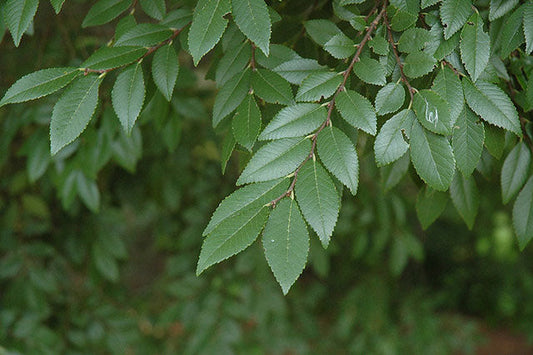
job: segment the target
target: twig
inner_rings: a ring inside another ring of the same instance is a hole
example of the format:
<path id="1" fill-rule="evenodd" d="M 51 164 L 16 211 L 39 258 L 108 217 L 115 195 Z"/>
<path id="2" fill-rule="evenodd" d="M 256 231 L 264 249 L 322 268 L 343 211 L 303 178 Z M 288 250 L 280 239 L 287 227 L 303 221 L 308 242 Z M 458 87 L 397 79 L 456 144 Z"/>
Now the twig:
<path id="1" fill-rule="evenodd" d="M 447 66 L 451 68 L 451 69 L 454 73 L 456 75 L 459 77 L 466 77 L 466 75 L 460 72 L 449 62 L 444 59 L 440 62 Z"/>
<path id="2" fill-rule="evenodd" d="M 296 169 L 293 174 L 293 179 L 288 189 L 278 197 L 270 202 L 270 206 L 274 208 L 280 200 L 293 194 L 298 174 L 307 161 L 313 157 L 315 153 L 318 134 L 327 126 L 331 124 L 331 116 L 335 105 L 335 101 L 338 94 L 345 89 L 345 85 L 350 74 L 355 64 L 360 60 L 360 56 L 365 45 L 370 39 L 372 33 L 381 19 L 385 15 L 387 1 L 385 1 L 381 11 L 372 22 L 367 30 L 365 35 L 359 44 L 356 52 L 349 66 L 343 73 L 343 80 L 336 90 L 331 100 L 327 105 L 328 109 L 326 119 L 311 137 L 312 145 L 309 153 Z"/>
<path id="3" fill-rule="evenodd" d="M 249 42 L 251 43 L 251 53 L 250 66 L 253 72 L 254 71 L 256 70 L 256 60 L 255 56 L 256 48 L 257 48 L 255 44 L 253 42 Z"/>
<path id="4" fill-rule="evenodd" d="M 388 34 L 388 40 L 391 45 L 393 49 L 393 52 L 397 62 L 400 69 L 401 80 L 405 83 L 408 89 L 412 104 L 414 97 L 414 93 L 417 91 L 411 85 L 406 76 L 404 72 L 403 67 L 404 66 L 399 56 L 397 48 L 392 35 L 392 30 L 389 23 L 388 18 L 386 13 L 385 12 L 384 18 L 384 22 L 386 26 Z"/>

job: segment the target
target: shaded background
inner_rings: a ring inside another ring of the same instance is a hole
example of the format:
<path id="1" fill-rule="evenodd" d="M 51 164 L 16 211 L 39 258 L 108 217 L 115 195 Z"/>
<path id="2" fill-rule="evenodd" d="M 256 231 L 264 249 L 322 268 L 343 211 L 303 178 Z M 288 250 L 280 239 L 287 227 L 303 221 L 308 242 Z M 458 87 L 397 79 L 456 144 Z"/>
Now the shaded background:
<path id="1" fill-rule="evenodd" d="M 209 80 L 211 62 L 207 59 L 193 72 L 189 57 L 182 52 L 178 85 L 170 105 L 153 87 L 148 87 L 146 107 L 131 137 L 123 135 L 109 101 L 112 80 L 106 80 L 101 89 L 101 102 L 94 118 L 80 139 L 53 158 L 49 156 L 47 131 L 55 96 L 27 104 L 13 105 L 0 109 L 0 354 L 481 354 L 533 354 L 533 284 L 533 255 L 531 245 L 520 254 L 511 226 L 511 206 L 502 206 L 498 175 L 503 158 L 497 159 L 485 152 L 476 176 L 481 193 L 480 212 L 473 230 L 469 232 L 449 201 L 440 219 L 426 231 L 422 231 L 414 208 L 420 184 L 411 166 L 404 177 L 408 156 L 393 169 L 379 170 L 375 165 L 370 137 L 352 132 L 361 160 L 360 190 L 355 198 L 345 192 L 341 212 L 330 247 L 325 251 L 313 235 L 308 266 L 285 298 L 271 273 L 258 242 L 236 257 L 212 267 L 198 278 L 194 272 L 202 240 L 201 233 L 217 204 L 236 188 L 234 184 L 248 153 L 235 152 L 223 176 L 220 167 L 221 136 L 212 131 L 210 113 L 215 91 L 214 83 Z M 92 1 L 68 1 L 57 17 L 47 2 L 42 2 L 35 21 L 35 35 L 25 36 L 19 49 L 14 47 L 8 33 L 0 44 L 0 94 L 24 74 L 43 68 L 77 64 L 113 36 L 114 25 L 82 30 L 80 24 Z M 285 41 L 288 32 L 295 35 L 288 40 L 301 55 L 324 60 L 309 40 L 301 36 L 301 1 L 281 5 L 288 24 L 273 33 L 273 43 Z M 304 15 L 327 17 L 327 5 Z M 501 157 L 509 150 L 502 145 Z M 147 20 L 139 11 L 138 20 Z"/>

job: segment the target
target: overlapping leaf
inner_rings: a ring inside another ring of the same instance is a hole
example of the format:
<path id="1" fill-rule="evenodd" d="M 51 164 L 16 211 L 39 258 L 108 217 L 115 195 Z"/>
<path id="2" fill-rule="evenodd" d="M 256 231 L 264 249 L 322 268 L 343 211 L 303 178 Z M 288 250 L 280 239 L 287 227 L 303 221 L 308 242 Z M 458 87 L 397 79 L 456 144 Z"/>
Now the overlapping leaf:
<path id="1" fill-rule="evenodd" d="M 269 55 L 269 46 L 271 31 L 271 22 L 267 7 L 264 0 L 232 0 L 232 14 L 234 17 L 235 22 L 242 32 L 267 56 Z"/>
<path id="2" fill-rule="evenodd" d="M 233 77 L 221 88 L 216 97 L 213 109 L 213 127 L 216 127 L 221 121 L 238 107 L 249 91 L 251 74 L 249 69 L 238 73 Z"/>
<path id="3" fill-rule="evenodd" d="M 132 63 L 140 58 L 147 52 L 146 48 L 139 46 L 122 46 L 120 47 L 103 47 L 94 52 L 88 59 L 81 64 L 81 68 L 88 68 L 94 70 L 106 70 L 120 67 Z"/>
<path id="4" fill-rule="evenodd" d="M 12 36 L 15 46 L 18 47 L 23 34 L 29 27 L 37 11 L 39 0 L 6 0 L 3 11 L 4 20 Z"/>
<path id="5" fill-rule="evenodd" d="M 518 245 L 522 251 L 533 237 L 533 177 L 530 177 L 524 187 L 520 192 L 514 204 L 512 213 L 513 225 L 518 238 Z"/>
<path id="6" fill-rule="evenodd" d="M 526 181 L 530 173 L 531 157 L 531 152 L 524 142 L 519 142 L 511 151 L 505 160 L 501 172 L 501 179 L 502 199 L 504 204 L 508 203 L 518 192 L 522 187 Z"/>
<path id="7" fill-rule="evenodd" d="M 481 17 L 477 12 L 470 17 L 468 22 L 464 27 L 461 33 L 461 41 L 460 45 L 461 53 L 461 57 L 464 64 L 473 81 L 475 81 L 485 69 L 488 63 L 490 54 L 490 39 L 488 34 L 483 31 L 483 21 Z"/>
<path id="8" fill-rule="evenodd" d="M 372 135 L 376 135 L 377 119 L 375 111 L 371 103 L 364 97 L 355 91 L 349 90 L 345 90 L 337 94 L 335 103 L 337 108 L 341 115 L 349 124 L 366 132 Z"/>
<path id="9" fill-rule="evenodd" d="M 277 103 L 287 105 L 293 102 L 293 93 L 289 83 L 282 77 L 278 74 L 268 69 L 258 69 L 252 73 L 252 86 L 255 94 L 267 102 L 272 103 Z"/>
<path id="10" fill-rule="evenodd" d="M 249 150 L 251 149 L 255 142 L 261 128 L 261 113 L 253 95 L 249 94 L 238 107 L 232 122 L 233 133 L 237 142 Z"/>
<path id="11" fill-rule="evenodd" d="M 113 107 L 125 131 L 130 134 L 143 106 L 145 95 L 145 89 L 143 73 L 141 64 L 139 63 L 123 71 L 117 78 L 112 91 L 112 101 Z"/>
<path id="12" fill-rule="evenodd" d="M 152 63 L 152 76 L 155 84 L 169 102 L 171 100 L 172 96 L 179 72 L 179 62 L 177 54 L 171 43 L 162 47 L 155 52 Z"/>
<path id="13" fill-rule="evenodd" d="M 480 160 L 485 136 L 485 132 L 483 124 L 473 112 L 468 107 L 464 107 L 455 124 L 455 128 L 453 132 L 452 144 L 456 161 L 457 167 L 465 177 L 471 175 Z"/>
<path id="14" fill-rule="evenodd" d="M 409 109 L 401 111 L 385 122 L 377 136 L 374 145 L 375 159 L 378 166 L 383 166 L 391 163 L 403 156 L 409 147 L 409 145 L 404 138 L 401 130 L 407 125 L 411 125 L 416 119 L 414 112 Z"/>
<path id="15" fill-rule="evenodd" d="M 98 0 L 91 8 L 85 17 L 82 23 L 82 27 L 88 27 L 101 25 L 107 23 L 111 21 L 117 17 L 131 6 L 131 0 Z"/>
<path id="16" fill-rule="evenodd" d="M 321 105 L 313 103 L 300 103 L 284 108 L 276 114 L 269 124 L 265 128 L 258 139 L 265 140 L 303 136 L 315 130 L 326 120 L 327 112 L 326 108 Z"/>
<path id="17" fill-rule="evenodd" d="M 456 174 L 450 188 L 450 196 L 455 207 L 459 214 L 465 222 L 470 230 L 472 230 L 479 207 L 479 192 L 473 176 L 466 177 L 461 174 Z"/>
<path id="18" fill-rule="evenodd" d="M 338 73 L 330 72 L 323 72 L 311 74 L 304 79 L 296 95 L 296 100 L 306 102 L 318 101 L 322 98 L 327 98 L 333 95 L 342 81 L 342 77 Z"/>

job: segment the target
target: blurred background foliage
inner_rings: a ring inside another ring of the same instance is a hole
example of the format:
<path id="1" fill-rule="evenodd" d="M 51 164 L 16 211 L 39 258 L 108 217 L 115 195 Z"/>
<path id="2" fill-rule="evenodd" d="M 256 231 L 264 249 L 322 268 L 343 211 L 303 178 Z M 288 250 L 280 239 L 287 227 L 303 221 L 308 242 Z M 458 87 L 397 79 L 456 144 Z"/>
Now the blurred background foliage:
<path id="1" fill-rule="evenodd" d="M 249 158 L 244 150 L 233 155 L 224 175 L 220 168 L 222 136 L 213 131 L 209 113 L 215 90 L 207 60 L 195 70 L 184 54 L 175 95 L 170 105 L 153 87 L 148 88 L 148 102 L 132 135 L 124 136 L 109 102 L 110 80 L 101 88 L 102 98 L 96 117 L 78 141 L 51 158 L 49 154 L 48 123 L 56 97 L 0 109 L 0 354 L 475 354 L 477 347 L 490 340 L 494 329 L 503 329 L 521 344 L 533 341 L 533 252 L 531 246 L 519 254 L 512 230 L 509 206 L 502 206 L 497 175 L 502 163 L 486 152 L 477 182 L 482 192 L 480 213 L 473 231 L 469 232 L 449 201 L 440 220 L 423 232 L 414 211 L 419 187 L 413 171 L 406 172 L 407 157 L 387 169 L 377 169 L 367 137 L 357 137 L 361 163 L 361 187 L 355 199 L 346 193 L 336 232 L 328 249 L 323 250 L 314 236 L 308 266 L 287 297 L 283 297 L 257 243 L 243 253 L 196 278 L 194 271 L 202 240 L 201 233 L 218 202 L 232 191 L 241 166 Z M 80 23 L 91 1 L 68 1 L 57 17 L 47 3 L 41 3 L 34 25 L 35 34 L 24 37 L 20 48 L 15 48 L 7 34 L 0 44 L 0 92 L 4 92 L 19 77 L 40 68 L 77 64 L 113 36 L 113 25 L 81 30 Z M 289 27 L 273 32 L 273 43 L 285 42 L 287 30 L 301 31 L 301 14 L 297 11 L 302 0 L 282 3 Z M 288 40 L 301 55 L 323 59 L 306 37 Z M 517 354 L 528 353 L 523 346 Z"/>

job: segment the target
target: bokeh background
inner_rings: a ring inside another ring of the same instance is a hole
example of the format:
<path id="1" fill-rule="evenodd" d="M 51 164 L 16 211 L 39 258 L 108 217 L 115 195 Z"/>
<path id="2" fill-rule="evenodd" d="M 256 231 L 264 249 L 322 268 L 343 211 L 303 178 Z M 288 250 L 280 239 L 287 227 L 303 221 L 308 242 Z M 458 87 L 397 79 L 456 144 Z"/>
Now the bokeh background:
<path id="1" fill-rule="evenodd" d="M 415 205 L 420 186 L 411 166 L 406 174 L 408 156 L 387 170 L 375 167 L 370 138 L 353 132 L 361 160 L 360 189 L 356 198 L 345 192 L 340 216 L 330 247 L 325 251 L 313 235 L 308 266 L 285 298 L 266 263 L 260 242 L 197 277 L 194 272 L 202 241 L 202 231 L 219 202 L 235 189 L 236 178 L 249 157 L 243 150 L 233 154 L 224 175 L 220 170 L 221 137 L 211 128 L 210 113 L 215 91 L 209 59 L 193 70 L 189 57 L 182 52 L 180 73 L 174 99 L 170 104 L 150 86 L 147 105 L 131 137 L 123 135 L 109 101 L 112 80 L 105 81 L 100 91 L 102 99 L 95 117 L 82 137 L 53 158 L 49 156 L 47 131 L 52 108 L 57 96 L 0 109 L 0 354 L 434 354 L 533 354 L 533 247 L 519 253 L 512 228 L 511 207 L 502 205 L 498 173 L 503 162 L 485 151 L 476 176 L 481 193 L 480 211 L 473 230 L 469 231 L 449 201 L 439 220 L 423 232 L 416 215 Z M 33 27 L 35 33 L 25 36 L 20 47 L 15 48 L 7 32 L 0 44 L 0 95 L 21 76 L 41 68 L 76 65 L 113 36 L 115 24 L 82 30 L 81 22 L 92 1 L 71 0 L 57 17 L 48 3 L 42 1 Z M 287 40 L 287 33 L 301 33 L 299 2 L 283 5 L 289 24 L 272 35 L 275 43 Z M 306 38 L 291 37 L 289 41 L 302 56 L 321 57 Z M 504 157 L 508 150 L 503 141 L 500 156 Z M 148 20 L 139 12 L 137 20 Z M 169 0 L 170 8 L 179 2 Z"/>

